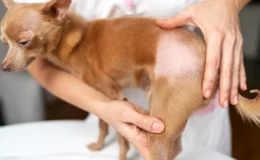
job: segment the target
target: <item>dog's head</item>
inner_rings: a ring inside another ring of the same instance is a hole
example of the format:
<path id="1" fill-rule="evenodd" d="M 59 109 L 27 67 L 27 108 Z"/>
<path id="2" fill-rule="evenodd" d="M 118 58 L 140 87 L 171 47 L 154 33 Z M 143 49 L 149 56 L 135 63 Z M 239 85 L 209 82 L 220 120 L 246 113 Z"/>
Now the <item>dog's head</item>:
<path id="1" fill-rule="evenodd" d="M 38 3 L 28 4 L 22 3 L 18 4 L 10 0 L 3 0 L 4 4 L 8 10 L 5 15 L 1 23 L 1 39 L 4 43 L 8 44 L 9 48 L 8 52 L 1 66 L 4 71 L 19 71 L 24 69 L 38 56 L 44 56 L 48 52 L 55 49 L 60 37 L 62 23 L 64 22 L 65 15 L 71 4 L 71 0 L 52 0 L 47 3 Z"/>

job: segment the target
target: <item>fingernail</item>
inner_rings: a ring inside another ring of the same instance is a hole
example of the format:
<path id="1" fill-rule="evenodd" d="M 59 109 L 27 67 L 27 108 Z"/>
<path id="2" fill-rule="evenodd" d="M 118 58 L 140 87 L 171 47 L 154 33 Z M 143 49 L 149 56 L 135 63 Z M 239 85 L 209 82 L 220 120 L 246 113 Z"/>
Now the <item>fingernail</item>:
<path id="1" fill-rule="evenodd" d="M 162 125 L 158 122 L 154 122 L 152 126 L 153 130 L 160 131 L 162 131 L 164 129 L 163 125 Z"/>
<path id="2" fill-rule="evenodd" d="M 229 104 L 228 100 L 225 100 L 224 103 L 224 108 L 228 108 Z"/>
<path id="3" fill-rule="evenodd" d="M 238 101 L 238 97 L 236 95 L 234 98 L 234 102 L 233 100 L 234 105 L 237 105 Z"/>
<path id="4" fill-rule="evenodd" d="M 205 98 L 210 98 L 211 94 L 211 91 L 209 90 L 207 90 L 205 96 Z"/>

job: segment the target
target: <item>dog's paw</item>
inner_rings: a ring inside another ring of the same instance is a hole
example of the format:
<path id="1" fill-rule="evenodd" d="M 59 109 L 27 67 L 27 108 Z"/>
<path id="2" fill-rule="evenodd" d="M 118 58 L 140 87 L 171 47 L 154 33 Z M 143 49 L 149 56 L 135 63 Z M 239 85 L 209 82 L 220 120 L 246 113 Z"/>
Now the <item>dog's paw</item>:
<path id="1" fill-rule="evenodd" d="M 94 151 L 98 151 L 102 150 L 103 146 L 103 145 L 97 143 L 93 143 L 89 145 L 88 148 L 89 150 Z"/>

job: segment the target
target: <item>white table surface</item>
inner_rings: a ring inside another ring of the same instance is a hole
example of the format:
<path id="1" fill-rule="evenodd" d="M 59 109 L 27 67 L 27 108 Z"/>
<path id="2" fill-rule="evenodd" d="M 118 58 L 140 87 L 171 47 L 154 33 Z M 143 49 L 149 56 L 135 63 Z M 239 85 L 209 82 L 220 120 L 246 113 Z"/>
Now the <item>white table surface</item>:
<path id="1" fill-rule="evenodd" d="M 119 151 L 115 136 L 115 131 L 110 127 L 110 133 L 106 141 L 106 146 L 101 152 L 91 152 L 84 146 L 96 140 L 98 135 L 98 121 L 97 117 L 91 115 L 87 121 L 53 121 L 23 124 L 19 125 L 13 125 L 0 128 L 0 159 L 17 160 L 94 160 L 117 160 L 118 153 Z M 199 145 L 192 144 L 188 142 L 184 138 L 183 142 L 185 147 L 183 153 L 176 159 L 179 160 L 231 160 L 232 158 L 226 156 Z M 137 160 L 141 159 L 137 151 L 132 146 L 127 156 L 131 160 Z"/>

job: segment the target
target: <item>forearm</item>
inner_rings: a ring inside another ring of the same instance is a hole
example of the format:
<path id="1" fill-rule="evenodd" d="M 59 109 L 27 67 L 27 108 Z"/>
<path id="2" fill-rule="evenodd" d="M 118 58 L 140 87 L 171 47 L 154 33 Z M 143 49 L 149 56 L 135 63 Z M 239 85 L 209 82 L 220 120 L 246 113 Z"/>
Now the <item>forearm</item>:
<path id="1" fill-rule="evenodd" d="M 219 3 L 224 2 L 224 5 L 230 5 L 230 4 L 235 7 L 236 11 L 239 12 L 252 0 L 203 0 L 206 1 L 214 1 L 218 2 L 216 3 L 221 2 Z"/>
<path id="2" fill-rule="evenodd" d="M 78 79 L 54 66 L 47 61 L 43 59 L 36 59 L 28 68 L 29 73 L 47 90 L 51 93 L 64 100 L 71 104 L 72 104 L 84 110 L 92 113 L 99 116 L 103 106 L 103 102 L 111 100 L 99 92 L 95 90 Z"/>
<path id="3" fill-rule="evenodd" d="M 252 0 L 233 0 L 239 11 L 240 11 Z"/>
<path id="4" fill-rule="evenodd" d="M 231 3 L 232 3 L 239 13 L 251 0 L 223 0 Z"/>

